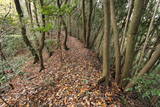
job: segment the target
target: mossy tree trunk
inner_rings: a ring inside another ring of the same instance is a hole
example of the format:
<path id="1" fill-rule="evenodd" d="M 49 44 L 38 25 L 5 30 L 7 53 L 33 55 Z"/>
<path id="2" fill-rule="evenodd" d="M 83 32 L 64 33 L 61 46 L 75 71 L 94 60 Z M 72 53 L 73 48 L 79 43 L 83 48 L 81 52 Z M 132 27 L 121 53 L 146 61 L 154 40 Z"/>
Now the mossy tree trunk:
<path id="1" fill-rule="evenodd" d="M 134 58 L 134 51 L 136 40 L 135 42 L 136 38 L 136 35 L 138 31 L 139 25 L 143 11 L 145 5 L 143 4 L 145 4 L 145 0 L 135 0 L 134 2 L 134 6 L 131 21 L 129 24 L 129 26 L 127 34 L 127 40 L 125 58 L 124 69 L 122 75 L 121 86 L 124 87 L 126 87 L 124 86 L 128 83 L 127 82 L 126 80 L 123 80 L 127 78 L 130 77 L 132 66 Z"/>
<path id="2" fill-rule="evenodd" d="M 43 52 L 45 37 L 45 33 L 43 30 L 42 35 L 40 41 L 40 45 L 38 51 L 39 51 L 40 63 L 40 71 L 38 72 L 40 72 L 45 69 L 44 64 L 43 56 Z M 42 25 L 45 29 L 45 16 L 42 12 L 41 16 L 42 18 Z M 40 0 L 40 5 L 42 9 L 44 5 L 44 1 L 42 0 Z"/>
<path id="3" fill-rule="evenodd" d="M 18 15 L 19 15 L 19 19 L 21 24 L 21 31 L 23 39 L 27 47 L 28 47 L 32 54 L 34 58 L 34 63 L 37 63 L 39 60 L 38 54 L 37 54 L 35 49 L 33 47 L 27 36 L 26 32 L 26 28 L 25 24 L 23 20 L 24 17 L 23 12 L 21 8 L 19 0 L 14 0 L 14 1 Z"/>

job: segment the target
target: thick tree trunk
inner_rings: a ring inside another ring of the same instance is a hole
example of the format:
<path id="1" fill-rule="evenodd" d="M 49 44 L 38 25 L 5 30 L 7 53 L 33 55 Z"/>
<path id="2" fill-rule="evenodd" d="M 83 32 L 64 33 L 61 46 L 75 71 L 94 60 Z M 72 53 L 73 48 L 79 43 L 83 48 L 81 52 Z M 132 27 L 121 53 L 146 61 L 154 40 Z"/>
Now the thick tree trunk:
<path id="1" fill-rule="evenodd" d="M 128 36 L 127 38 L 127 42 L 126 46 L 127 45 L 126 49 L 125 58 L 124 68 L 122 76 L 121 85 L 123 88 L 126 85 L 127 81 L 124 81 L 124 79 L 129 77 L 131 72 L 130 72 L 132 68 L 132 66 L 134 55 L 134 49 L 135 45 L 136 35 L 137 34 L 139 25 L 141 18 L 144 6 L 145 6 L 144 3 L 145 0 L 135 0 L 134 3 L 134 8 L 131 21 L 129 25 L 127 36 Z"/>
<path id="2" fill-rule="evenodd" d="M 110 1 L 108 0 L 103 0 L 104 6 L 104 35 L 103 50 L 103 76 L 105 79 L 105 84 L 108 85 L 109 85 L 110 75 L 110 71 L 109 73 L 110 67 L 110 63 L 109 63 L 110 61 L 109 60 L 110 56 L 109 58 L 110 54 L 109 56 L 110 50 Z"/>
<path id="3" fill-rule="evenodd" d="M 28 47 L 32 54 L 34 58 L 34 63 L 37 63 L 39 60 L 38 53 L 37 55 L 36 51 L 31 44 L 31 43 L 28 38 L 26 34 L 26 29 L 25 25 L 23 21 L 23 16 L 24 18 L 23 14 L 19 1 L 20 0 L 14 0 L 14 1 L 18 15 L 19 15 L 19 19 L 21 23 L 21 31 L 23 39 L 27 47 Z"/>
<path id="4" fill-rule="evenodd" d="M 111 23 L 113 31 L 114 37 L 114 41 L 115 55 L 115 62 L 116 72 L 115 79 L 117 83 L 118 84 L 120 80 L 120 51 L 119 42 L 119 38 L 117 24 L 115 13 L 114 6 L 114 1 L 112 0 L 110 0 L 110 4 L 111 14 Z"/>

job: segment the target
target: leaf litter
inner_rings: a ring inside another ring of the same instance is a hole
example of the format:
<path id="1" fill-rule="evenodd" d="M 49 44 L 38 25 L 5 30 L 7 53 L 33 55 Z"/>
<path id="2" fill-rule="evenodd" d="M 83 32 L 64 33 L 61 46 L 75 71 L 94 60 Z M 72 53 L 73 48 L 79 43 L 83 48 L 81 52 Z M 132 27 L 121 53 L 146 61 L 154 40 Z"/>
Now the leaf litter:
<path id="1" fill-rule="evenodd" d="M 14 86 L 14 89 L 9 91 L 9 92 L 2 95 L 2 97 L 8 104 L 13 105 L 19 105 L 19 107 L 23 105 L 34 105 L 33 107 L 45 106 L 54 107 L 111 107 L 122 107 L 120 96 L 121 90 L 117 87 L 115 83 L 108 89 L 102 85 L 98 86 L 97 82 L 101 75 L 102 71 L 102 66 L 98 59 L 97 59 L 96 55 L 93 51 L 86 49 L 80 41 L 73 37 L 69 37 L 68 44 L 70 50 L 66 51 L 62 50 L 56 50 L 53 55 L 49 59 L 45 53 L 44 55 L 45 61 L 45 65 L 46 69 L 40 73 L 38 72 L 39 68 L 38 64 L 33 65 L 31 61 L 24 65 L 23 69 L 24 75 L 18 76 L 9 82 Z M 0 104 L 5 107 L 7 105 L 0 100 Z M 62 63 L 61 60 L 61 51 L 62 53 Z"/>

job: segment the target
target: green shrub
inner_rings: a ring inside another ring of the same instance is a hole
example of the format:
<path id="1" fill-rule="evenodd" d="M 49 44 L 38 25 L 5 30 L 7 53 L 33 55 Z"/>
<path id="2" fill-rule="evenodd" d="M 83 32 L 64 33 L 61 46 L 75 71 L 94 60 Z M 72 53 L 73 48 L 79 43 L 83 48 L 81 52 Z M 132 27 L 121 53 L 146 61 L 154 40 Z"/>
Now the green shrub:
<path id="1" fill-rule="evenodd" d="M 25 62 L 29 60 L 30 59 L 25 56 L 21 56 L 19 57 L 15 57 L 14 59 L 7 61 L 1 61 L 0 59 L 0 84 L 2 84 L 6 82 L 12 78 L 16 75 L 21 74 L 22 71 L 21 70 L 22 66 Z M 13 71 L 10 73 L 5 73 L 5 74 L 3 73 L 7 71 Z"/>
<path id="2" fill-rule="evenodd" d="M 3 40 L 2 44 L 4 52 L 6 56 L 11 56 L 15 55 L 18 51 L 23 49 L 26 48 L 25 44 L 21 35 L 9 35 L 5 36 L 5 38 Z"/>
<path id="3" fill-rule="evenodd" d="M 151 72 L 147 74 L 146 74 L 143 76 L 137 79 L 139 80 L 136 81 L 136 85 L 132 88 L 128 89 L 128 91 L 135 92 L 137 92 L 140 98 L 143 99 L 150 101 L 152 101 L 150 100 L 154 97 L 152 96 L 156 96 L 160 97 L 160 85 L 159 87 L 160 81 L 160 74 L 158 73 L 159 67 L 158 68 L 158 69 L 153 72 Z M 158 105 L 160 102 L 157 102 Z"/>

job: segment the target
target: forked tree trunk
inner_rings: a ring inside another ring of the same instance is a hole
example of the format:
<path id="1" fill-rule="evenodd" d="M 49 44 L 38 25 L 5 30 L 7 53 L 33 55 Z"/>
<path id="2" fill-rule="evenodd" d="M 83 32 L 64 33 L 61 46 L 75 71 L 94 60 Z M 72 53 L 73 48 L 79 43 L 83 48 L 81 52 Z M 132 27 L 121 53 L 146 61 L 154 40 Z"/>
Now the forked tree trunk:
<path id="1" fill-rule="evenodd" d="M 136 38 L 136 33 L 137 35 L 139 25 L 141 18 L 144 6 L 145 6 L 144 4 L 145 0 L 135 0 L 134 3 L 134 8 L 131 21 L 129 24 L 129 26 L 127 36 L 128 36 L 127 38 L 126 51 L 125 56 L 126 54 L 125 58 L 124 69 L 122 75 L 121 86 L 124 87 L 127 83 L 126 79 L 125 81 L 124 79 L 129 77 L 131 73 L 132 66 L 134 55 L 135 42 Z"/>
<path id="2" fill-rule="evenodd" d="M 19 15 L 19 19 L 21 24 L 21 31 L 23 39 L 27 47 L 28 47 L 32 54 L 34 58 L 34 63 L 37 63 L 39 60 L 38 53 L 37 55 L 36 51 L 31 44 L 31 43 L 28 38 L 26 34 L 26 27 L 24 22 L 23 21 L 24 16 L 21 8 L 19 0 L 14 0 L 14 1 L 18 15 Z"/>
<path id="3" fill-rule="evenodd" d="M 114 5 L 114 1 L 112 0 L 110 0 L 110 4 L 111 16 L 111 23 L 113 31 L 114 37 L 114 41 L 115 55 L 115 62 L 116 72 L 115 79 L 117 83 L 118 84 L 120 80 L 120 51 L 119 42 L 119 38 L 117 24 L 115 13 Z"/>

